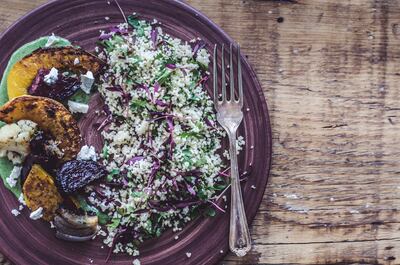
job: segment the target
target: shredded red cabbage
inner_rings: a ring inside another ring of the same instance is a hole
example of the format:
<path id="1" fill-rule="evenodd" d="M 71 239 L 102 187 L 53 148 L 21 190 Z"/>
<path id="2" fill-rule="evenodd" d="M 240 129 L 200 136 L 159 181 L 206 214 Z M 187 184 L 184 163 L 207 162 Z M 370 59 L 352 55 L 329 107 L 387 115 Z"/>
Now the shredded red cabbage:
<path id="1" fill-rule="evenodd" d="M 107 87 L 106 90 L 113 92 L 117 92 L 121 93 L 122 101 L 124 104 L 128 104 L 129 102 L 132 98 L 130 94 L 124 91 L 124 90 L 121 86 L 117 85 L 112 87 Z"/>
<path id="2" fill-rule="evenodd" d="M 173 133 L 174 127 L 173 118 L 171 117 L 167 117 L 166 121 L 168 126 L 168 129 L 170 133 L 169 142 L 169 156 L 172 160 L 173 154 L 173 149 L 175 148 L 176 144 L 174 140 Z"/>
<path id="3" fill-rule="evenodd" d="M 139 161 L 144 159 L 144 157 L 142 156 L 138 156 L 134 157 L 130 159 L 125 163 L 131 165 L 132 165 Z"/>
<path id="4" fill-rule="evenodd" d="M 173 70 L 177 68 L 178 67 L 174 64 L 169 64 L 171 63 L 167 64 L 166 63 L 165 67 L 170 69 Z"/>
<path id="5" fill-rule="evenodd" d="M 110 33 L 103 33 L 99 36 L 99 40 L 106 40 L 110 39 L 116 34 L 124 35 L 128 34 L 128 30 L 124 28 L 122 29 L 121 29 L 118 27 L 114 27 L 110 28 Z"/>
<path id="6" fill-rule="evenodd" d="M 159 99 L 156 99 L 155 102 L 156 105 L 162 107 L 168 107 L 169 105 L 169 104 Z"/>
<path id="7" fill-rule="evenodd" d="M 208 76 L 207 74 L 203 76 L 198 82 L 196 86 L 200 85 L 204 83 L 209 79 L 209 74 Z"/>
<path id="8" fill-rule="evenodd" d="M 157 159 L 156 159 L 152 166 L 152 168 L 151 172 L 149 176 L 148 183 L 148 187 L 150 186 L 153 181 L 156 174 L 160 168 L 161 166 L 160 161 Z"/>
<path id="9" fill-rule="evenodd" d="M 198 42 L 197 40 L 193 49 L 193 57 L 196 58 L 197 56 L 198 51 L 205 47 L 206 47 L 206 43 L 202 40 L 198 40 Z"/>
<path id="10" fill-rule="evenodd" d="M 193 187 L 187 183 L 186 184 L 187 189 L 191 195 L 196 196 L 196 193 Z"/>
<path id="11" fill-rule="evenodd" d="M 158 31 L 156 29 L 152 29 L 151 32 L 151 40 L 153 44 L 153 48 L 156 49 L 157 45 L 157 43 Z"/>
<path id="12" fill-rule="evenodd" d="M 204 120 L 207 126 L 208 125 L 210 127 L 214 127 L 214 122 L 213 121 L 208 119 L 209 118 L 205 118 Z"/>
<path id="13" fill-rule="evenodd" d="M 153 88 L 154 86 L 154 92 L 157 93 L 158 93 L 161 88 L 161 87 L 157 81 L 155 82 Z"/>

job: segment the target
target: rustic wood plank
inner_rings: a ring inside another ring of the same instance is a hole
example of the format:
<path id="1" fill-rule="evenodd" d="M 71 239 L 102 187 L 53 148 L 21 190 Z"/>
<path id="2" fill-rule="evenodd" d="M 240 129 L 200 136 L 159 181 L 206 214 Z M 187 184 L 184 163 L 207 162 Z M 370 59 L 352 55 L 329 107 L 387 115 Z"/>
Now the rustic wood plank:
<path id="1" fill-rule="evenodd" d="M 271 113 L 273 133 L 273 164 L 271 178 L 260 210 L 252 226 L 254 247 L 250 255 L 241 260 L 229 254 L 221 264 L 400 264 L 400 224 L 399 220 L 400 186 L 398 159 L 400 152 L 398 147 L 400 123 L 400 90 L 396 87 L 400 80 L 399 60 L 400 52 L 400 1 L 358 0 L 349 1 L 319 0 L 277 1 L 265 0 L 191 0 L 188 2 L 211 18 L 240 43 L 256 71 L 264 89 Z M 2 0 L 0 7 L 0 32 L 26 12 L 45 0 Z"/>

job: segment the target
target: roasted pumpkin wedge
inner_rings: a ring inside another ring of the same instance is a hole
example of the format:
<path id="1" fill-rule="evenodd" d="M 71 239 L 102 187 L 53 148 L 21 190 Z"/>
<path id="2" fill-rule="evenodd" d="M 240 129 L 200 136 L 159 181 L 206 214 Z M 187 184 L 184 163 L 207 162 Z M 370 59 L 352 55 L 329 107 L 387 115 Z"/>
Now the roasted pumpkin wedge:
<path id="1" fill-rule="evenodd" d="M 32 211 L 35 211 L 41 207 L 43 208 L 43 219 L 47 221 L 51 221 L 56 216 L 56 212 L 63 200 L 57 188 L 53 179 L 40 165 L 34 164 L 31 169 L 24 183 L 23 187 L 23 191 L 24 199 L 28 208 Z"/>
<path id="2" fill-rule="evenodd" d="M 104 65 L 104 63 L 98 58 L 82 49 L 69 46 L 65 47 L 60 47 L 40 49 L 37 50 L 16 63 L 11 69 L 7 79 L 7 89 L 9 100 L 19 96 L 28 94 L 27 89 L 31 84 L 40 69 L 50 69 L 54 67 L 59 69 L 63 69 L 71 71 L 77 74 L 81 73 L 85 74 L 87 71 L 91 71 L 95 76 L 100 72 Z"/>
<path id="3" fill-rule="evenodd" d="M 30 120 L 36 123 L 40 129 L 52 135 L 58 146 L 64 154 L 61 158 L 62 162 L 68 161 L 74 159 L 80 150 L 82 140 L 78 126 L 76 121 L 68 110 L 60 103 L 54 100 L 45 97 L 31 96 L 26 95 L 15 98 L 0 108 L 0 121 L 8 123 L 14 123 L 20 120 Z"/>

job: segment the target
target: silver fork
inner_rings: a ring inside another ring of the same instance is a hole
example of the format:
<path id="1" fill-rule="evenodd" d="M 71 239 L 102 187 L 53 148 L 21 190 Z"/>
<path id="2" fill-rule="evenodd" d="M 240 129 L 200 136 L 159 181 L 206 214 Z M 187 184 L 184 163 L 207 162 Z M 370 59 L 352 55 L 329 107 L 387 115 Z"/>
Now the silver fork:
<path id="1" fill-rule="evenodd" d="M 244 256 L 251 248 L 251 240 L 245 212 L 244 207 L 239 178 L 237 157 L 236 138 L 237 130 L 243 118 L 242 106 L 243 108 L 243 89 L 241 68 L 240 51 L 239 44 L 237 50 L 238 78 L 238 100 L 235 99 L 234 86 L 235 82 L 233 60 L 233 45 L 230 43 L 230 53 L 229 66 L 230 74 L 229 78 L 230 84 L 230 99 L 227 98 L 225 71 L 224 46 L 222 43 L 221 66 L 222 96 L 222 101 L 219 100 L 218 91 L 217 44 L 214 48 L 213 67 L 213 79 L 214 103 L 217 113 L 217 120 L 226 131 L 229 137 L 230 149 L 231 173 L 231 201 L 230 224 L 229 244 L 230 250 L 238 256 Z"/>

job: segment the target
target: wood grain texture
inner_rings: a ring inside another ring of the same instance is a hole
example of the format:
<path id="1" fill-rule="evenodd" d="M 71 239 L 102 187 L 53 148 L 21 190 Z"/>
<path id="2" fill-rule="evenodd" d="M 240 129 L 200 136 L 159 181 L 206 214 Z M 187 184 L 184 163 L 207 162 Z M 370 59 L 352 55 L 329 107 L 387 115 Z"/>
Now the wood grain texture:
<path id="1" fill-rule="evenodd" d="M 270 182 L 258 214 L 251 228 L 254 246 L 250 254 L 241 260 L 229 254 L 221 264 L 231 265 L 246 264 L 400 264 L 400 187 L 399 168 L 400 90 L 397 86 L 400 81 L 400 0 L 356 0 L 348 1 L 326 0 L 191 0 L 187 2 L 206 14 L 242 45 L 243 52 L 247 54 L 263 86 L 270 111 L 273 133 L 273 162 Z M 26 12 L 46 1 L 42 0 L 2 0 L 0 4 L 0 32 Z"/>

